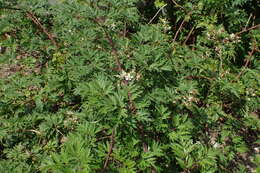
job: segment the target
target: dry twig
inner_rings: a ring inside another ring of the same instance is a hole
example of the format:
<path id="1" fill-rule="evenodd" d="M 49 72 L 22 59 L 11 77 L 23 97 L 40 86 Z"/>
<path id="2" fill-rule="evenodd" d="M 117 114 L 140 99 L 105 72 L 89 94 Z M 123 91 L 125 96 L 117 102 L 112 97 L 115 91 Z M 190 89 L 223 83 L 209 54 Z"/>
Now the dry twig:
<path id="1" fill-rule="evenodd" d="M 183 26 L 185 22 L 185 18 L 184 18 L 179 27 L 174 37 L 173 42 L 175 42 L 179 33 L 183 27 Z M 186 15 L 190 16 L 192 13 L 193 12 L 190 12 Z"/>

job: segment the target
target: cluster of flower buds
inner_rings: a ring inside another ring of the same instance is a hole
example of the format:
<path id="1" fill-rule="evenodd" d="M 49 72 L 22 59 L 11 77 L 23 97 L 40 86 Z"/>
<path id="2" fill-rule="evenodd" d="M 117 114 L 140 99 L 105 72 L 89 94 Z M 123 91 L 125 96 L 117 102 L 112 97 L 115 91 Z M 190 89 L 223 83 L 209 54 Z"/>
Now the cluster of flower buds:
<path id="1" fill-rule="evenodd" d="M 129 81 L 139 80 L 141 76 L 140 74 L 135 72 L 135 70 L 131 70 L 130 72 L 127 72 L 123 70 L 120 75 L 117 75 L 117 77 L 118 77 L 122 80 L 128 81 L 131 82 Z"/>
<path id="2" fill-rule="evenodd" d="M 224 39 L 223 40 L 224 43 L 233 42 L 237 43 L 240 42 L 241 42 L 241 40 L 239 36 L 233 33 L 229 35 L 230 36 Z"/>

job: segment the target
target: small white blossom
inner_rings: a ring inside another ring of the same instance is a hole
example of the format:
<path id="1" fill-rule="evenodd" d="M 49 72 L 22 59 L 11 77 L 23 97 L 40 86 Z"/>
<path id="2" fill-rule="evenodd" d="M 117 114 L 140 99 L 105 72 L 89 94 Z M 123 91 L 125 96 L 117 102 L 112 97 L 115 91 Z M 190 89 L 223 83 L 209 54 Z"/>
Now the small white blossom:
<path id="1" fill-rule="evenodd" d="M 231 35 L 230 33 L 230 37 L 232 40 L 236 38 L 236 36 L 233 32 Z"/>
<path id="2" fill-rule="evenodd" d="M 216 142 L 213 146 L 215 148 L 219 148 L 220 144 L 219 146 L 219 143 Z"/>
<path id="3" fill-rule="evenodd" d="M 135 79 L 135 73 L 133 69 L 132 71 L 127 73 L 128 72 L 122 71 L 121 73 L 118 77 L 127 81 L 133 81 L 131 80 Z"/>
<path id="4" fill-rule="evenodd" d="M 125 76 L 125 80 L 130 81 L 134 78 L 133 75 L 132 77 L 130 73 L 129 73 Z"/>

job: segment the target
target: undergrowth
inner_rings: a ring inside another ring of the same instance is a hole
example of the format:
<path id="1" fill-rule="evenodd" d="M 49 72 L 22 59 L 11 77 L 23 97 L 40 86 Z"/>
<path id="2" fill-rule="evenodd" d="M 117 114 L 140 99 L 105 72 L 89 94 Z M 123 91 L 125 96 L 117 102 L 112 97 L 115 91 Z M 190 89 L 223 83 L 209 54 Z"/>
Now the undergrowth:
<path id="1" fill-rule="evenodd" d="M 91 172 L 115 172 L 126 173 L 145 172 L 149 173 L 196 172 L 260 172 L 259 109 L 259 87 L 260 81 L 259 70 L 259 45 L 260 41 L 259 18 L 259 1 L 255 0 L 159 0 L 153 1 L 123 0 L 11 0 L 0 0 L 0 172 L 68 172 L 82 173 Z"/>

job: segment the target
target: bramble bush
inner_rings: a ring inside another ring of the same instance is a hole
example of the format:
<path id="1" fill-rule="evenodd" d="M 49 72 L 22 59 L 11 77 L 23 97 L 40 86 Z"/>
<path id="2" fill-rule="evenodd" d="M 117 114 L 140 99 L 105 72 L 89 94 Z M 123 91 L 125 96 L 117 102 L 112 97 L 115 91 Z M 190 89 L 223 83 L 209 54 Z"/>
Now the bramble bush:
<path id="1" fill-rule="evenodd" d="M 0 0 L 0 159 L 0 172 L 10 173 L 21 172 L 60 172 L 65 173 L 110 172 L 130 173 L 141 172 L 153 173 L 192 172 L 260 172 L 259 107 L 260 99 L 259 52 L 260 34 L 259 1 L 255 0 L 142 0 L 27 0 Z"/>

